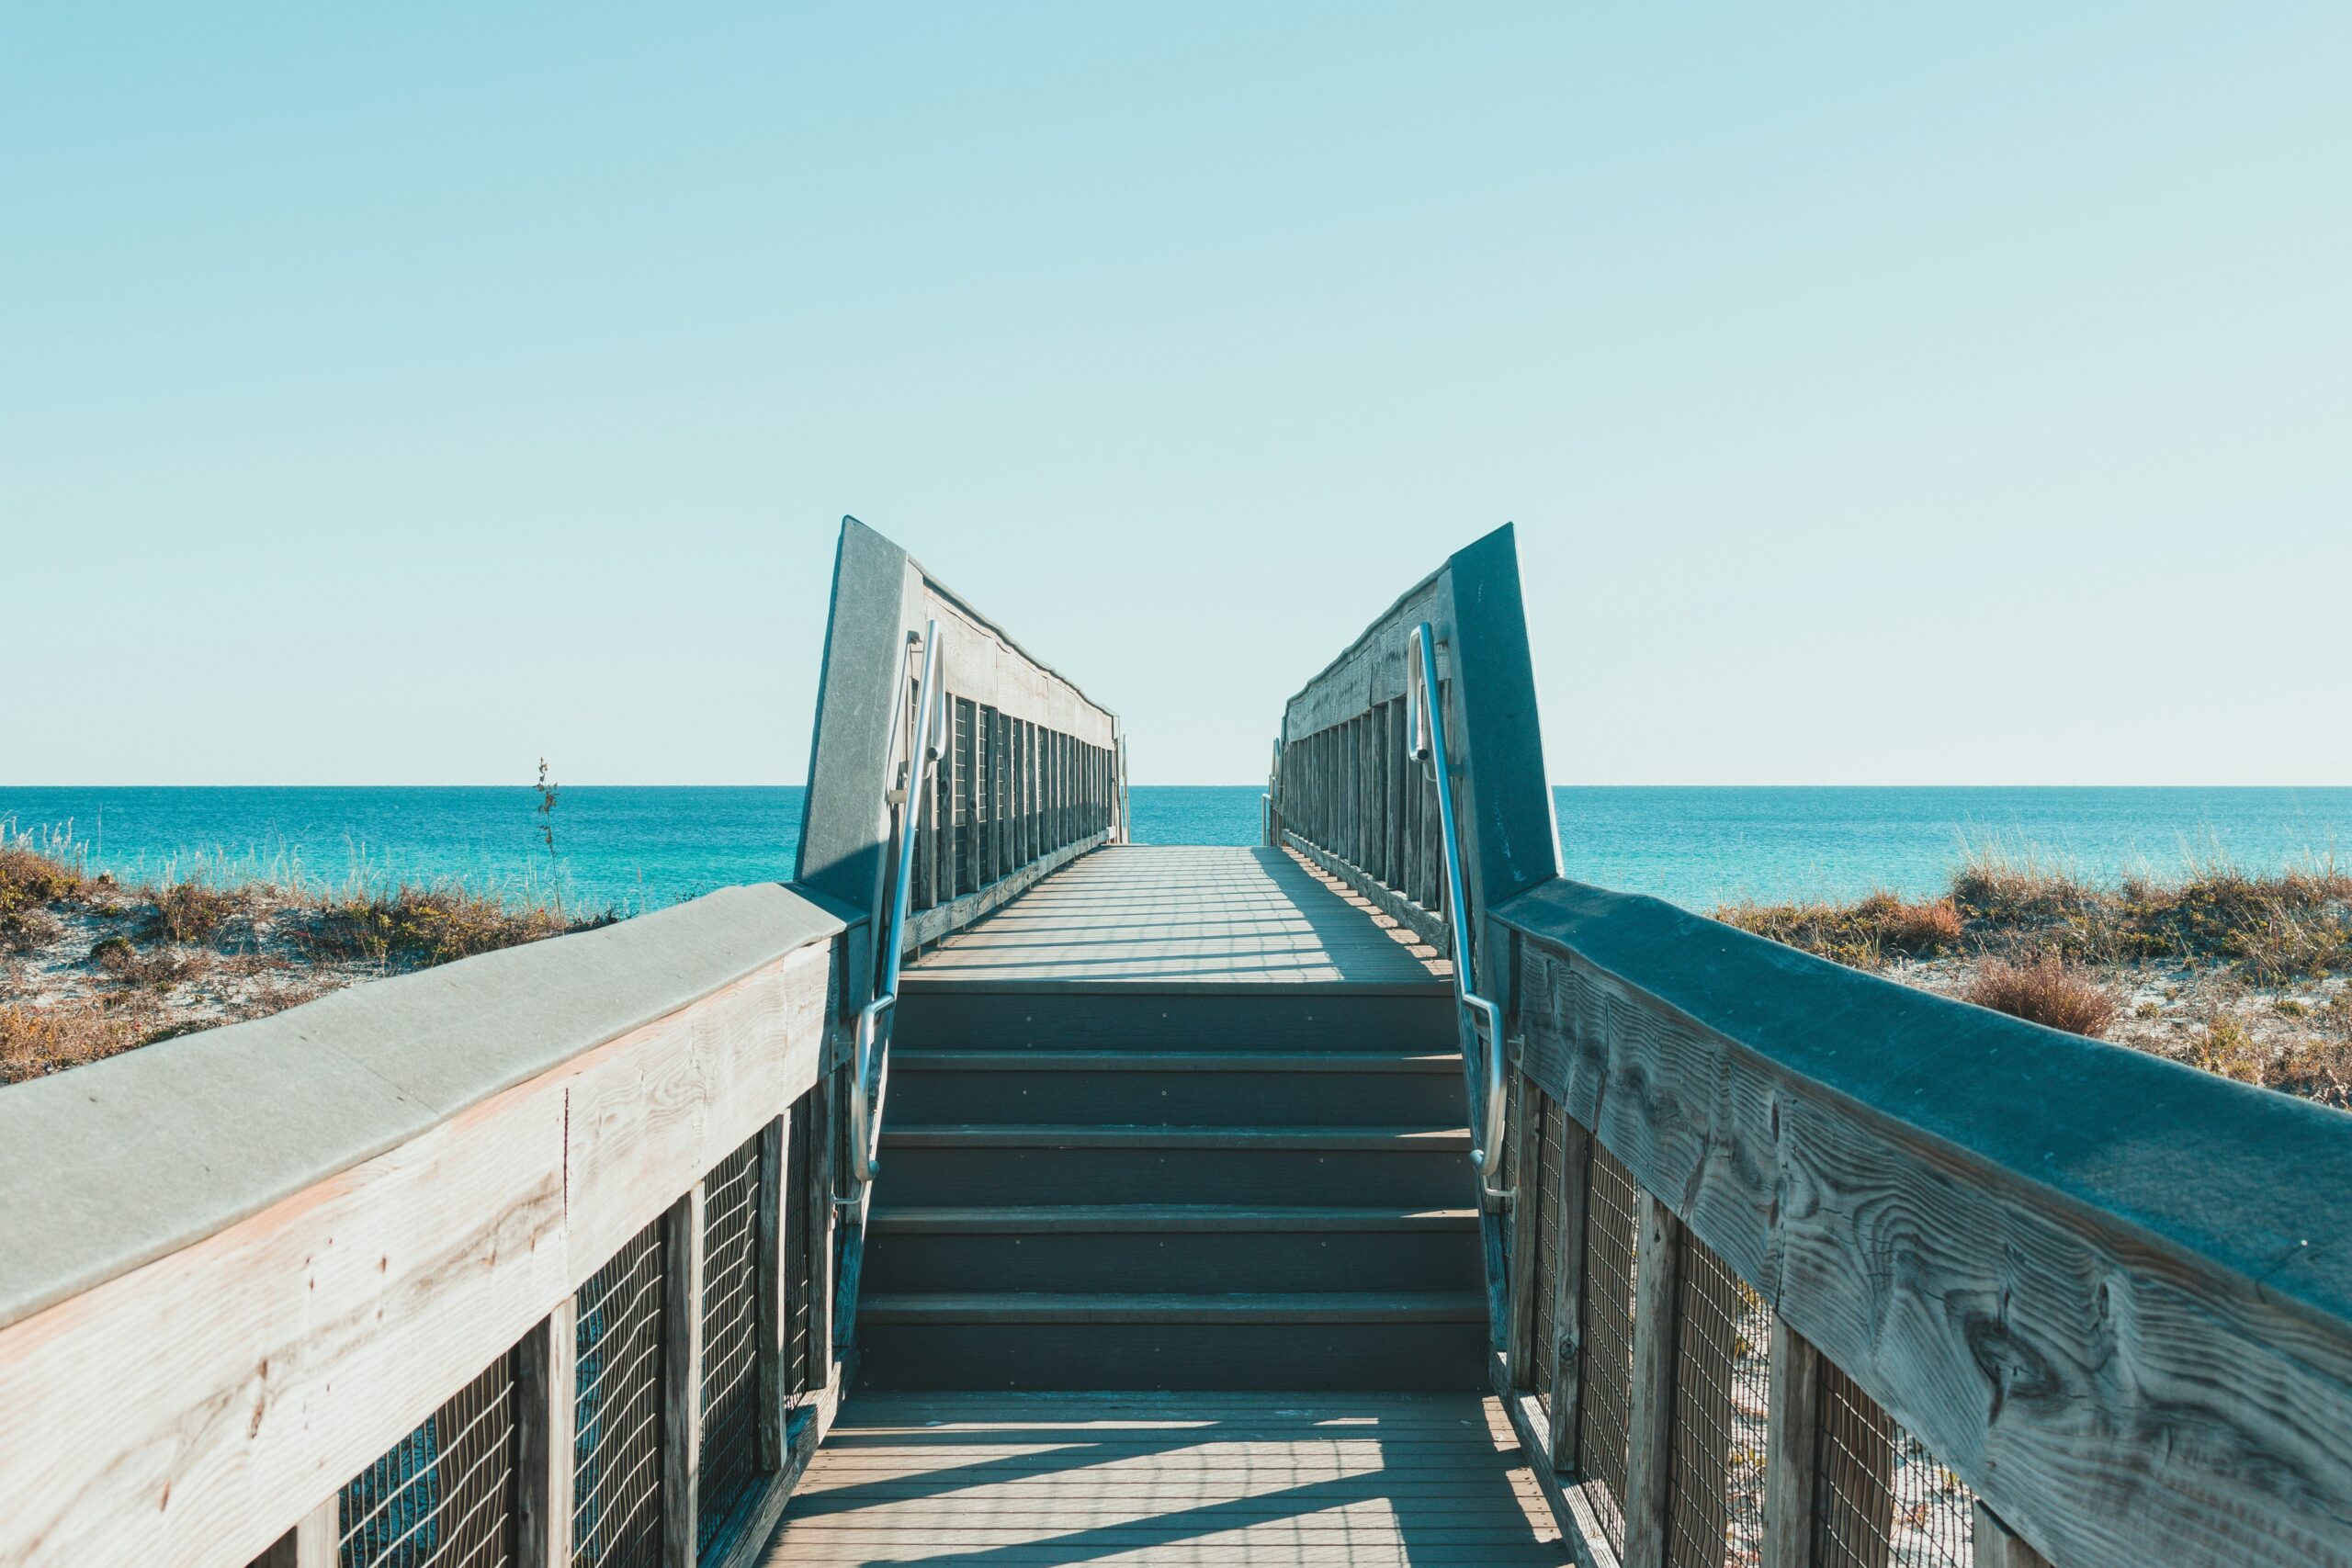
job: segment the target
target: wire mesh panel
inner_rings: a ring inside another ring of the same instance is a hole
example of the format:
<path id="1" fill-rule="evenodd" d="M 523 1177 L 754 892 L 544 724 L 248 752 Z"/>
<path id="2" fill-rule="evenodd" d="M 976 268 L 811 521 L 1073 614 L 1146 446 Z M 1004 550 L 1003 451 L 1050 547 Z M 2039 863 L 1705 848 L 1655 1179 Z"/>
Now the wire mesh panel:
<path id="1" fill-rule="evenodd" d="M 1624 1549 L 1624 1504 L 1630 1440 L 1638 1193 L 1631 1173 L 1596 1138 L 1591 1145 L 1591 1168 L 1584 1237 L 1583 1317 L 1579 1337 L 1579 1408 L 1577 1414 L 1577 1463 L 1580 1477 L 1592 1483 L 1587 1493 L 1613 1549 L 1622 1558 Z"/>
<path id="2" fill-rule="evenodd" d="M 1759 1561 L 1762 1547 L 1765 1436 L 1770 1405 L 1769 1377 L 1771 1315 L 1766 1303 L 1694 1235 L 1686 1240 L 1678 1292 L 1673 1415 L 1668 1476 L 1668 1568 L 1749 1568 Z"/>
<path id="3" fill-rule="evenodd" d="M 756 1134 L 710 1170 L 705 1180 L 703 1331 L 704 1356 L 700 1393 L 701 1429 L 697 1531 L 699 1549 L 707 1551 L 735 1506 L 759 1479 L 757 1360 L 761 1314 L 759 1303 L 758 1208 L 762 1137 Z"/>
<path id="4" fill-rule="evenodd" d="M 662 1395 L 663 1260 L 660 1220 L 634 1236 L 576 1292 L 573 1550 L 574 1568 L 659 1568 L 662 1546 Z"/>
<path id="5" fill-rule="evenodd" d="M 1821 1367 L 1815 1562 L 1822 1568 L 1966 1568 L 1973 1559 L 1973 1493 L 1848 1376 L 1824 1357 Z"/>
<path id="6" fill-rule="evenodd" d="M 977 720 L 979 751 L 978 773 L 978 819 L 977 886 L 985 886 L 1003 874 L 1002 850 L 1003 790 L 1004 786 L 1002 718 L 996 709 L 984 705 L 979 708 Z"/>
<path id="7" fill-rule="evenodd" d="M 955 882 L 957 892 L 975 891 L 980 885 L 978 848 L 979 800 L 977 779 L 977 743 L 980 732 L 976 723 L 976 705 L 969 700 L 956 699 L 953 704 L 953 762 L 954 783 Z"/>
<path id="8" fill-rule="evenodd" d="M 515 1359 L 511 1351 L 487 1369 L 426 1420 L 345 1486 L 338 1499 L 339 1568 L 500 1568 L 515 1562 L 518 1466 Z"/>
<path id="9" fill-rule="evenodd" d="M 1525 1116 L 1534 1144 L 1529 1175 L 1533 1183 L 1534 1244 L 1531 1344 L 1532 1350 L 1532 1385 L 1544 1398 L 1547 1411 L 1555 1382 L 1558 1336 L 1555 1304 L 1563 1244 L 1558 1233 L 1565 1112 L 1558 1103 L 1530 1082 Z"/>

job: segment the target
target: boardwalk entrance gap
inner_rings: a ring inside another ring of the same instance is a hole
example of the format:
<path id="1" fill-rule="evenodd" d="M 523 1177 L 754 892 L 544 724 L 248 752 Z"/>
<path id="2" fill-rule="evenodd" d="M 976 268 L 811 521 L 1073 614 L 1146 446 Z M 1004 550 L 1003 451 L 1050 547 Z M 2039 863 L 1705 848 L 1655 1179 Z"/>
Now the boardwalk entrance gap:
<path id="1" fill-rule="evenodd" d="M 1680 911 L 1561 877 L 1511 531 L 1479 539 L 1396 601 L 1281 714 L 1259 846 L 1132 845 L 1119 720 L 877 535 L 842 528 L 797 877 L 394 980 L 0 1092 L 0 1568 L 455 1568 L 888 1562 L 1579 1563 L 1594 1568 L 2352 1565 L 2352 1118 L 1894 986 Z"/>

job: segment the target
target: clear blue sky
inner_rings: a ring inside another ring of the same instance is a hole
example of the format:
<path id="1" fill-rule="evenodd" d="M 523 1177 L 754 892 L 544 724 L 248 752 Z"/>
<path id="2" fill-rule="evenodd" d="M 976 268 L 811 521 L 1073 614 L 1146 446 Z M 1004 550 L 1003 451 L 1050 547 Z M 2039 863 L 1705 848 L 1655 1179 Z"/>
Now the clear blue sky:
<path id="1" fill-rule="evenodd" d="M 544 752 L 568 782 L 798 782 L 805 761 L 832 536 L 844 511 L 881 527 L 1126 717 L 1141 783 L 1258 780 L 1283 696 L 1450 547 L 1517 520 L 1555 782 L 2351 782 L 2352 6 L 1930 6 L 553 7 L 10 7 L 0 25 L 0 773 L 11 783 L 523 782 Z"/>

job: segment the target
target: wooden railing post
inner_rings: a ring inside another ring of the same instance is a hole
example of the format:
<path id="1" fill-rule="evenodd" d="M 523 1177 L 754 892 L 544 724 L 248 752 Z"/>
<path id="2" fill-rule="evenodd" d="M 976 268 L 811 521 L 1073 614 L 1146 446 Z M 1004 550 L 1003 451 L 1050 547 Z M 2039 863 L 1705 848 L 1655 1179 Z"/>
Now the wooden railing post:
<path id="1" fill-rule="evenodd" d="M 569 1295 L 523 1338 L 515 1383 L 515 1432 L 521 1453 L 515 1518 L 518 1560 L 524 1568 L 569 1568 L 571 1562 L 571 1416 L 574 1413 L 579 1333 L 576 1329 L 576 1301 Z"/>
<path id="2" fill-rule="evenodd" d="M 1550 1461 L 1555 1470 L 1566 1468 L 1582 1396 L 1581 1342 L 1587 1261 L 1584 1246 L 1591 1178 L 1591 1133 L 1571 1114 L 1564 1113 L 1559 1201 L 1555 1215 L 1559 1233 L 1554 1315 L 1555 1342 L 1548 1352 L 1555 1357 L 1549 1440 Z"/>
<path id="3" fill-rule="evenodd" d="M 787 1156 L 787 1118 L 778 1115 L 762 1128 L 758 1160 L 754 1286 L 756 1296 L 755 1386 L 758 1407 L 759 1464 L 767 1471 L 782 1470 L 785 1461 L 786 1407 L 789 1393 L 785 1339 L 789 1317 L 788 1270 L 785 1265 L 786 1219 L 783 1209 Z"/>
<path id="4" fill-rule="evenodd" d="M 517 1503 L 518 1560 L 523 1568 L 570 1568 L 573 1511 L 573 1428 L 576 1392 L 576 1301 L 569 1295 L 526 1337 L 520 1347 L 517 1387 L 519 1478 Z"/>
<path id="5" fill-rule="evenodd" d="M 1974 1505 L 1973 1529 L 1973 1568 L 2053 1568 L 2048 1559 L 2012 1531 L 1981 1501 Z"/>
<path id="6" fill-rule="evenodd" d="M 704 1184 L 700 1179 L 668 1210 L 664 1224 L 662 1410 L 662 1568 L 695 1568 L 697 1543 L 702 1334 Z"/>
<path id="7" fill-rule="evenodd" d="M 337 1568 L 340 1544 L 339 1491 L 316 1506 L 297 1527 L 290 1539 L 293 1544 L 291 1558 L 292 1568 Z"/>
<path id="8" fill-rule="evenodd" d="M 1769 1409 L 1766 1439 L 1766 1494 L 1761 1568 L 1811 1568 L 1818 1479 L 1821 1377 L 1818 1351 L 1775 1315 L 1770 1346 Z"/>
<path id="9" fill-rule="evenodd" d="M 1662 1201 L 1645 1192 L 1638 1249 L 1625 1521 L 1624 1568 L 1665 1568 L 1677 1348 L 1676 1318 L 1685 1231 L 1682 1224 Z"/>
<path id="10" fill-rule="evenodd" d="M 1535 1389 L 1534 1301 L 1542 1241 L 1538 1227 L 1537 1170 L 1529 1156 L 1532 1145 L 1526 1134 L 1533 1089 L 1514 1061 L 1507 1069 L 1510 1101 L 1506 1144 L 1514 1194 L 1510 1206 L 1510 1281 L 1507 1363 L 1512 1390 L 1523 1392 Z"/>

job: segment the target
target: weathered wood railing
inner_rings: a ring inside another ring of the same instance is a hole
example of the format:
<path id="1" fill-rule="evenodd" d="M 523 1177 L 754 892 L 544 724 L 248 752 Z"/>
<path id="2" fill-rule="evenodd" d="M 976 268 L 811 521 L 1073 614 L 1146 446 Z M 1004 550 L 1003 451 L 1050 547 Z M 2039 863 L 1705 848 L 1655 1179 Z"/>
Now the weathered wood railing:
<path id="1" fill-rule="evenodd" d="M 842 980 L 855 916 L 771 885 L 729 890 L 621 924 L 348 990 L 270 1019 L 173 1041 L 1 1092 L 0 1099 L 0 1564 L 644 1564 L 742 1563 L 760 1546 L 832 1413 L 847 1370 L 831 1331 Z"/>
<path id="2" fill-rule="evenodd" d="M 938 622 L 946 705 L 936 773 L 918 806 L 915 874 L 904 942 L 909 949 L 927 944 L 986 914 L 1079 854 L 1121 837 L 1117 717 L 1026 651 L 889 541 L 854 519 L 844 519 L 839 548 L 797 881 L 871 911 L 883 906 L 891 827 L 879 787 L 905 758 L 912 730 L 925 626 Z"/>
<path id="3" fill-rule="evenodd" d="M 796 886 L 734 888 L 631 921 L 348 990 L 269 1019 L 167 1043 L 0 1093 L 0 1568 L 134 1563 L 341 1568 L 738 1568 L 760 1551 L 849 1381 L 864 1198 L 845 1182 L 850 1021 L 872 994 L 872 912 L 882 903 L 895 764 L 906 761 L 911 627 L 938 622 L 949 728 L 934 784 L 917 804 L 910 947 L 939 938 L 1125 828 L 1115 721 L 869 530 L 844 523 Z"/>
<path id="4" fill-rule="evenodd" d="M 1448 641 L 1462 815 L 1483 832 L 1471 911 L 1480 986 L 1504 1005 L 1514 1085 L 1508 1291 L 1496 1310 L 1498 1386 L 1580 1560 L 1592 1567 L 2141 1568 L 2146 1564 L 2352 1564 L 2352 1117 L 2130 1051 L 2059 1033 L 1831 964 L 1661 903 L 1562 881 L 1522 846 L 1549 843 L 1510 811 L 1544 790 L 1533 725 L 1501 741 L 1479 718 L 1529 700 L 1515 575 L 1491 558 L 1509 538 L 1485 540 L 1410 594 L 1290 706 L 1272 796 L 1278 838 L 1414 924 L 1430 921 L 1428 834 L 1398 746 L 1398 627 L 1427 617 Z M 1517 645 L 1520 668 L 1478 667 L 1466 653 Z M 1483 594 L 1465 596 L 1464 559 L 1484 550 Z"/>
<path id="5" fill-rule="evenodd" d="M 854 1331 L 872 1161 L 886 1108 L 894 969 L 871 945 L 895 940 L 902 955 L 975 921 L 1080 854 L 1125 836 L 1124 764 L 1117 717 L 1038 660 L 888 540 L 853 518 L 842 519 L 795 884 L 871 911 L 847 966 L 849 990 L 866 1016 L 863 1048 L 854 1054 L 846 1107 L 854 1145 L 837 1296 L 838 1320 L 845 1337 Z M 933 670 L 935 713 L 922 716 L 925 667 Z M 909 870 L 903 924 L 898 897 L 900 863 Z"/>
<path id="6" fill-rule="evenodd" d="M 1483 911 L 1559 872 L 1558 845 L 1544 775 L 1512 529 L 1507 525 L 1450 558 L 1444 566 L 1408 592 L 1287 704 L 1268 793 L 1268 838 L 1351 886 L 1380 909 L 1464 965 L 1474 991 L 1494 998 L 1504 976 L 1497 956 L 1477 942 Z M 1445 854 L 1433 768 L 1412 756 L 1414 634 L 1425 624 L 1433 631 L 1438 679 L 1430 709 L 1442 724 L 1467 914 L 1459 944 L 1447 935 L 1456 914 L 1445 907 Z M 1506 1237 L 1497 1214 L 1483 1217 L 1487 1283 L 1498 1349 L 1505 1320 Z M 1476 1127 L 1484 1129 L 1487 1077 L 1480 1032 L 1465 1008 L 1462 1024 L 1465 1089 Z"/>
<path id="7" fill-rule="evenodd" d="M 1413 587 L 1286 705 L 1270 789 L 1271 843 L 1297 850 L 1440 949 L 1445 948 L 1442 853 L 1433 780 L 1409 755 L 1408 646 L 1413 627 L 1427 622 L 1436 630 L 1440 694 L 1474 934 L 1483 910 L 1559 873 L 1556 829 L 1545 784 L 1513 533 L 1508 525 L 1453 556 L 1441 570 Z M 1482 987 L 1494 977 L 1481 961 L 1477 978 Z"/>

